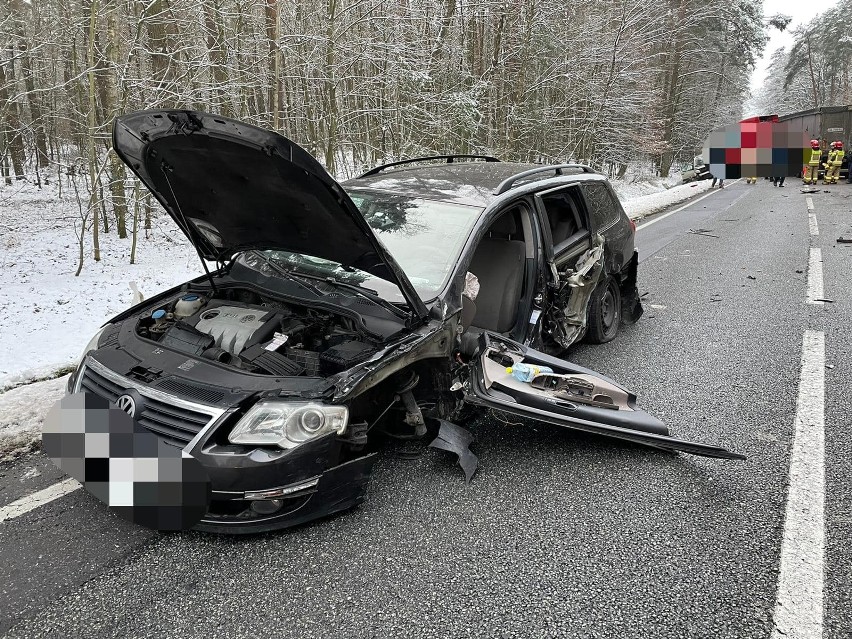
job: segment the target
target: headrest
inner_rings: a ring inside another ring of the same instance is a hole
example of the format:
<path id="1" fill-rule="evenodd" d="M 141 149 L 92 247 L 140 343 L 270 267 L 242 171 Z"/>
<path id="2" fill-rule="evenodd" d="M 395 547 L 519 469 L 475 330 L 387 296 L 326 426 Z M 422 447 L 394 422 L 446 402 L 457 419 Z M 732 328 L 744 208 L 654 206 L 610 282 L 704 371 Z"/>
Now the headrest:
<path id="1" fill-rule="evenodd" d="M 495 238 L 507 239 L 511 236 L 514 237 L 517 233 L 517 226 L 515 220 L 515 211 L 511 211 L 504 214 L 493 223 L 490 230 L 490 237 Z"/>

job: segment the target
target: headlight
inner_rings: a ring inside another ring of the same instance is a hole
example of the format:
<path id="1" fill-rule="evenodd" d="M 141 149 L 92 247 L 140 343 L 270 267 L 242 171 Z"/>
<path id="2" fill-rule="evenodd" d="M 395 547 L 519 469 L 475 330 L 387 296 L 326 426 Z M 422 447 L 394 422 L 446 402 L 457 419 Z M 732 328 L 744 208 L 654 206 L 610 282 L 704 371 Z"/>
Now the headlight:
<path id="1" fill-rule="evenodd" d="M 237 444 L 264 445 L 275 445 L 285 449 L 291 449 L 307 441 L 332 432 L 343 433 L 348 423 L 348 409 L 344 406 L 303 403 L 267 401 L 255 404 L 237 424 L 229 435 L 229 442 Z"/>
<path id="2" fill-rule="evenodd" d="M 103 332 L 106 330 L 107 326 L 104 326 L 95 334 L 86 346 L 78 360 L 78 367 L 82 361 L 90 350 L 97 349 L 99 340 Z"/>

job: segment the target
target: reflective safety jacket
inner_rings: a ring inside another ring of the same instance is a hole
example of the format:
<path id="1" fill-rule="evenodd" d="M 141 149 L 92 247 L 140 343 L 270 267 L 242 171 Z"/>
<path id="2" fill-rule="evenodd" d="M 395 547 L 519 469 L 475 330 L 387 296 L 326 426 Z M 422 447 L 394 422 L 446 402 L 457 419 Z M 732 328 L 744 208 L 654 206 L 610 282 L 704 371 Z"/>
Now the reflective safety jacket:
<path id="1" fill-rule="evenodd" d="M 845 155 L 845 151 L 842 149 L 838 149 L 834 151 L 834 155 L 829 157 L 829 163 L 833 166 L 839 166 L 841 165 Z"/>
<path id="2" fill-rule="evenodd" d="M 810 166 L 819 166 L 822 153 L 820 149 L 812 149 L 810 158 L 809 163 Z"/>

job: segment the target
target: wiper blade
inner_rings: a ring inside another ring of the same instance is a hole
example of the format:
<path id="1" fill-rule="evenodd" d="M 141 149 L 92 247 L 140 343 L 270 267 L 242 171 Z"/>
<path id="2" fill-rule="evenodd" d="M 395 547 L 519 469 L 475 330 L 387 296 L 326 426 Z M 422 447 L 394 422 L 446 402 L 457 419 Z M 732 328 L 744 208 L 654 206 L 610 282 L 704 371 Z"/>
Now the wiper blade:
<path id="1" fill-rule="evenodd" d="M 350 290 L 371 301 L 391 312 L 398 317 L 405 319 L 409 317 L 409 313 L 407 313 L 390 302 L 382 298 L 375 292 L 369 289 L 337 280 L 332 277 L 326 277 L 325 281 L 337 287 L 343 288 Z"/>
<path id="2" fill-rule="evenodd" d="M 306 281 L 302 277 L 298 277 L 290 271 L 274 261 L 268 256 L 257 250 L 250 250 L 249 253 L 263 260 L 270 268 L 283 277 L 300 285 L 316 295 L 321 297 L 324 293 L 320 289 L 311 283 Z"/>
<path id="3" fill-rule="evenodd" d="M 408 319 L 411 315 L 381 297 L 375 292 L 369 289 L 337 280 L 329 276 L 324 277 L 303 273 L 295 274 L 282 266 L 260 251 L 251 249 L 248 253 L 260 258 L 276 272 L 286 278 L 299 284 L 316 295 L 321 296 L 325 295 L 324 291 L 306 280 L 316 280 L 326 282 L 336 287 L 345 288 L 354 292 L 366 298 L 385 309 L 401 319 Z"/>

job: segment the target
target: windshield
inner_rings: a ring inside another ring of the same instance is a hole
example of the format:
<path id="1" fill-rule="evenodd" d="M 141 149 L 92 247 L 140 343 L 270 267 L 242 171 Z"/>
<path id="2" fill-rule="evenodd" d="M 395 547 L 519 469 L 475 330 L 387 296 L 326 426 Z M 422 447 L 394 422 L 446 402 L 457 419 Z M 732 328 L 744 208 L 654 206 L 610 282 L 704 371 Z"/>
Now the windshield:
<path id="1" fill-rule="evenodd" d="M 275 276 L 277 268 L 283 269 L 294 275 L 307 275 L 313 278 L 331 279 L 335 281 L 357 286 L 376 294 L 387 301 L 399 303 L 405 301 L 403 294 L 395 284 L 364 271 L 349 267 L 345 267 L 336 262 L 318 257 L 281 250 L 265 250 L 261 251 L 246 251 L 237 258 L 238 263 L 269 276 Z M 274 267 L 267 264 L 266 259 L 273 261 Z"/>
<path id="2" fill-rule="evenodd" d="M 378 237 L 401 267 L 422 300 L 428 301 L 436 297 L 447 281 L 472 228 L 483 209 L 479 207 L 415 198 L 403 195 L 361 190 L 348 193 Z"/>

